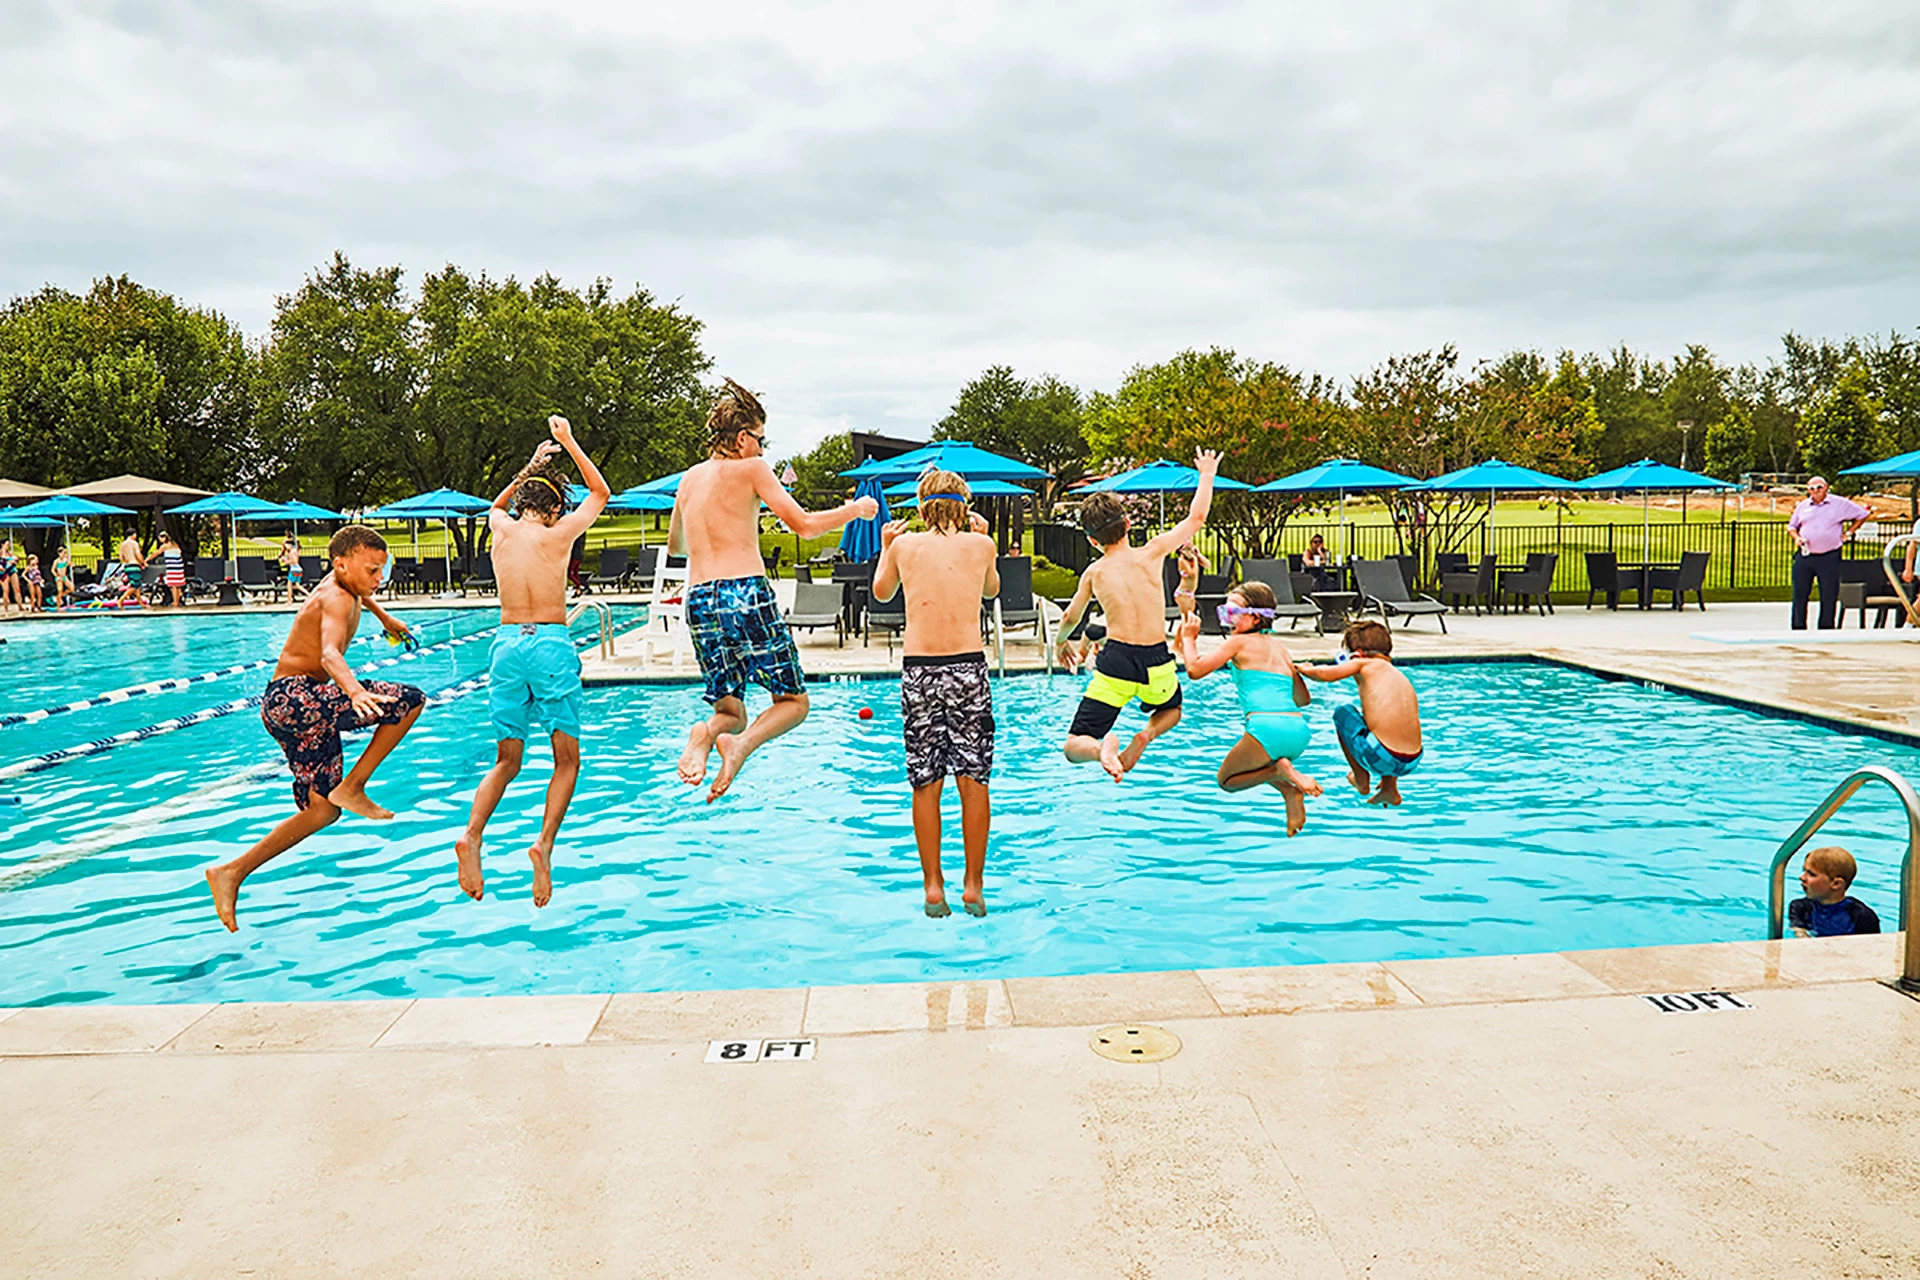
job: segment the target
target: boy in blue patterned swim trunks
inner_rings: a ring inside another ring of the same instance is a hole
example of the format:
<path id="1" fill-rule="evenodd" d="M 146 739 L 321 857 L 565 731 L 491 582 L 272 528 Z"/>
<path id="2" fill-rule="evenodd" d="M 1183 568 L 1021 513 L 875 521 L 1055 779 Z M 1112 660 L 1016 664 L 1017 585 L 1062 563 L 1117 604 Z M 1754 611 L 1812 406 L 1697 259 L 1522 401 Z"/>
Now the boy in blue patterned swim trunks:
<path id="1" fill-rule="evenodd" d="M 536 721 L 549 732 L 555 769 L 547 790 L 541 833 L 527 850 L 534 872 L 532 896 L 536 908 L 546 905 L 552 893 L 551 862 L 554 843 L 575 789 L 580 769 L 581 665 L 566 622 L 567 566 L 573 546 L 599 515 L 611 493 L 603 477 L 575 439 L 567 419 L 554 414 L 547 422 L 553 439 L 540 443 L 530 460 L 496 497 L 488 515 L 500 604 L 500 624 L 490 648 L 489 709 L 497 759 L 476 790 L 467 828 L 455 845 L 460 887 L 476 902 L 484 896 L 484 878 L 480 856 L 485 826 L 522 764 L 526 740 Z M 589 495 L 575 511 L 565 510 L 566 477 L 550 460 L 563 448 L 579 469 Z"/>
<path id="2" fill-rule="evenodd" d="M 1381 622 L 1367 621 L 1350 624 L 1343 636 L 1343 657 L 1335 664 L 1299 667 L 1301 675 L 1324 683 L 1353 677 L 1359 690 L 1359 705 L 1342 704 L 1333 711 L 1334 728 L 1350 765 L 1349 780 L 1363 796 L 1368 792 L 1372 774 L 1379 777 L 1378 791 L 1368 800 L 1372 805 L 1397 806 L 1402 802 L 1397 780 L 1413 771 L 1423 754 L 1418 698 L 1410 682 L 1391 662 L 1391 633 Z"/>
<path id="3" fill-rule="evenodd" d="M 808 513 L 787 493 L 764 456 L 766 413 L 752 394 L 730 380 L 708 415 L 709 459 L 683 473 L 670 523 L 669 552 L 687 557 L 686 623 L 705 681 L 704 698 L 714 709 L 708 718 L 692 727 L 677 772 L 688 786 L 705 781 L 710 753 L 718 750 L 722 764 L 709 789 L 708 803 L 725 794 L 743 763 L 759 746 L 799 725 L 808 710 L 798 652 L 776 602 L 759 549 L 759 510 L 763 502 L 793 533 L 814 538 L 877 513 L 877 502 L 864 496 L 825 513 Z M 758 683 L 773 696 L 773 704 L 748 725 L 743 697 L 747 682 Z"/>

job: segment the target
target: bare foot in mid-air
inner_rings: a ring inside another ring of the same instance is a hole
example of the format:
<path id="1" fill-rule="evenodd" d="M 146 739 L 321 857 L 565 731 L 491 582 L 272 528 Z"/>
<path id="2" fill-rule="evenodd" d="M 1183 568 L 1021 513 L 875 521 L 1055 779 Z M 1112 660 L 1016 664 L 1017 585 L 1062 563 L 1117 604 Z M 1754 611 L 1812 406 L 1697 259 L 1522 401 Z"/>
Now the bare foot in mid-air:
<path id="1" fill-rule="evenodd" d="M 1318 797 L 1324 795 L 1324 787 L 1314 779 L 1299 772 L 1292 762 L 1284 760 L 1280 762 L 1282 776 L 1285 782 L 1298 790 L 1304 797 Z"/>
<path id="2" fill-rule="evenodd" d="M 461 890 L 477 902 L 483 899 L 484 881 L 480 855 L 482 838 L 468 831 L 456 841 L 456 852 L 458 867 L 458 880 Z"/>
<path id="3" fill-rule="evenodd" d="M 924 912 L 927 917 L 936 919 L 949 917 L 952 911 L 945 898 L 944 887 L 927 887 L 925 897 Z"/>
<path id="4" fill-rule="evenodd" d="M 697 785 L 705 779 L 712 742 L 705 722 L 694 726 L 689 730 L 687 744 L 678 763 L 678 773 L 681 781 L 689 785 Z"/>
<path id="5" fill-rule="evenodd" d="M 978 886 L 964 888 L 962 896 L 963 907 L 968 915 L 976 917 L 985 917 L 988 913 L 987 908 L 984 902 L 983 888 Z"/>
<path id="6" fill-rule="evenodd" d="M 748 754 L 748 750 L 738 735 L 723 733 L 715 737 L 715 746 L 721 757 L 722 765 L 711 786 L 707 800 L 709 804 L 725 795 Z"/>
<path id="7" fill-rule="evenodd" d="M 1370 777 L 1350 769 L 1346 775 L 1348 780 L 1364 798 L 1370 790 Z"/>
<path id="8" fill-rule="evenodd" d="M 1296 836 L 1304 827 L 1306 819 L 1306 811 L 1303 794 L 1299 789 L 1276 780 L 1273 784 L 1282 794 L 1286 812 L 1286 833 L 1289 838 Z"/>
<path id="9" fill-rule="evenodd" d="M 213 897 L 216 913 L 221 922 L 229 932 L 237 932 L 236 908 L 240 876 L 225 863 L 206 870 L 205 875 Z"/>
<path id="10" fill-rule="evenodd" d="M 552 893 L 551 866 L 551 847 L 537 840 L 527 851 L 534 870 L 532 897 L 535 907 L 544 907 L 550 900 Z"/>
<path id="11" fill-rule="evenodd" d="M 1125 771 L 1130 772 L 1138 763 L 1151 740 L 1144 731 L 1134 736 L 1127 748 L 1120 753 L 1120 762 Z"/>
<path id="12" fill-rule="evenodd" d="M 1101 740 L 1099 763 L 1116 783 L 1122 780 L 1127 769 L 1117 745 L 1117 738 L 1110 733 Z"/>
<path id="13" fill-rule="evenodd" d="M 1403 802 L 1394 778 L 1381 778 L 1378 789 L 1368 802 L 1377 806 L 1396 807 Z"/>
<path id="14" fill-rule="evenodd" d="M 343 782 L 325 798 L 340 809 L 364 818 L 383 821 L 393 819 L 393 812 L 373 802 L 365 793 L 362 784 Z"/>

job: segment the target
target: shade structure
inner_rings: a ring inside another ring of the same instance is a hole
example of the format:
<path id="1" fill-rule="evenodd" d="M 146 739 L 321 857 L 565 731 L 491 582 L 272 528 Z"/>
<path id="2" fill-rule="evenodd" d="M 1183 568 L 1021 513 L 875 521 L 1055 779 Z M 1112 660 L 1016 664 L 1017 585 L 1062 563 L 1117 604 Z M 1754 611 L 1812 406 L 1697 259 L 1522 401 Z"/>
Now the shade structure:
<path id="1" fill-rule="evenodd" d="M 1363 493 L 1397 489 L 1419 483 L 1415 478 L 1350 459 L 1335 458 L 1299 472 L 1256 486 L 1254 491 L 1293 494 L 1337 494 L 1343 554 L 1351 555 L 1351 543 L 1344 502 L 1348 493 Z"/>
<path id="2" fill-rule="evenodd" d="M 877 559 L 881 550 L 881 530 L 891 517 L 881 481 L 876 477 L 866 477 L 857 482 L 855 497 L 872 497 L 879 506 L 873 518 L 853 520 L 843 528 L 840 545 L 843 558 L 853 562 L 863 562 Z"/>
<path id="3" fill-rule="evenodd" d="M 962 441 L 939 441 L 891 458 L 869 460 L 840 475 L 857 479 L 873 478 L 886 482 L 913 479 L 929 468 L 951 471 L 969 480 L 1041 481 L 1050 478 L 1050 472 Z"/>
<path id="4" fill-rule="evenodd" d="M 330 510 L 298 499 L 276 505 L 275 516 L 295 521 L 306 520 L 336 520 L 345 518 L 344 513 Z"/>
<path id="5" fill-rule="evenodd" d="M 968 479 L 968 488 L 973 498 L 1003 497 L 1032 497 L 1032 490 L 1009 482 L 987 479 L 976 481 Z M 902 497 L 916 495 L 918 486 L 917 479 L 889 485 L 883 491 L 888 497 Z"/>
<path id="6" fill-rule="evenodd" d="M 50 488 L 26 482 L 0 478 L 0 507 L 15 505 L 23 505 L 51 495 L 56 491 Z"/>
<path id="7" fill-rule="evenodd" d="M 51 517 L 21 516 L 16 511 L 0 508 L 0 528 L 40 528 L 63 527 L 63 521 Z"/>
<path id="8" fill-rule="evenodd" d="M 111 478 L 70 486 L 64 492 L 74 495 L 117 504 L 126 507 L 172 509 L 197 499 L 211 496 L 208 491 L 131 474 L 124 474 Z"/>
<path id="9" fill-rule="evenodd" d="M 1487 493 L 1489 508 L 1483 527 L 1483 555 L 1491 550 L 1491 535 L 1494 505 L 1500 492 L 1538 492 L 1575 490 L 1579 487 L 1573 482 L 1550 474 L 1496 459 L 1492 459 L 1407 487 L 1411 489 L 1445 492 Z"/>
<path id="10" fill-rule="evenodd" d="M 1650 492 L 1684 492 L 1703 489 L 1723 491 L 1739 487 L 1729 482 L 1648 459 L 1643 459 L 1578 482 L 1578 489 L 1605 493 L 1639 493 L 1643 499 L 1643 561 L 1650 560 Z"/>
<path id="11" fill-rule="evenodd" d="M 608 512 L 623 513 L 658 513 L 672 510 L 676 501 L 672 494 L 661 492 L 640 492 L 631 489 L 610 497 L 605 508 Z"/>
<path id="12" fill-rule="evenodd" d="M 1920 478 L 1920 449 L 1843 470 L 1839 474 L 1902 478 Z"/>
<path id="13" fill-rule="evenodd" d="M 1081 494 L 1100 492 L 1143 494 L 1157 494 L 1160 498 L 1160 522 L 1165 524 L 1165 494 L 1170 493 L 1191 493 L 1197 491 L 1200 479 L 1198 469 L 1162 459 L 1141 467 L 1096 481 L 1079 490 Z M 1216 475 L 1213 486 L 1217 490 L 1250 490 L 1253 486 L 1227 477 Z"/>

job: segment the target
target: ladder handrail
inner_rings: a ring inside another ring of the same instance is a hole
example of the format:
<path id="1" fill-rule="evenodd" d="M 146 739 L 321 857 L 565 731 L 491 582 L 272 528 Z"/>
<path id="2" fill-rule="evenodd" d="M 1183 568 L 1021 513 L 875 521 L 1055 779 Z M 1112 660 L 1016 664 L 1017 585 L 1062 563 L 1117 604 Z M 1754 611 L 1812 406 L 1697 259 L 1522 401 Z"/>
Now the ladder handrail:
<path id="1" fill-rule="evenodd" d="M 1900 575 L 1893 566 L 1893 552 L 1895 547 L 1905 543 L 1920 542 L 1920 536 L 1910 532 L 1887 540 L 1883 543 L 1882 556 L 1883 569 L 1894 592 L 1901 600 L 1910 622 L 1920 628 L 1920 610 L 1901 582 Z"/>
<path id="2" fill-rule="evenodd" d="M 1909 822 L 1908 840 L 1900 874 L 1899 927 L 1905 931 L 1903 967 L 1899 985 L 1908 991 L 1920 991 L 1920 929 L 1910 928 L 1910 907 L 1916 895 L 1914 882 L 1920 851 L 1920 796 L 1902 775 L 1886 766 L 1872 765 L 1856 769 L 1818 806 L 1782 844 L 1772 859 L 1769 875 L 1769 939 L 1781 939 L 1785 931 L 1785 869 L 1788 862 L 1834 814 L 1868 782 L 1877 780 L 1889 786 L 1900 800 Z"/>
<path id="3" fill-rule="evenodd" d="M 569 627 L 582 613 L 591 608 L 598 612 L 600 626 L 600 650 L 602 659 L 610 658 L 613 652 L 611 608 L 605 602 L 591 599 L 582 599 L 567 613 L 566 622 Z"/>

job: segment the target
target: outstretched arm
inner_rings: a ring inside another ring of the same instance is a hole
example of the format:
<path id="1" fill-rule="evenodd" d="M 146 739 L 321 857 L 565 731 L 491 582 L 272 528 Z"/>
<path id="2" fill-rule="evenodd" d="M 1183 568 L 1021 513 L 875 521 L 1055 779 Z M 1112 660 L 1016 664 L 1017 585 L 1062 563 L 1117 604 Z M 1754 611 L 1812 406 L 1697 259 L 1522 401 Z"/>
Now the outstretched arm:
<path id="1" fill-rule="evenodd" d="M 1180 631 L 1181 650 L 1189 679 L 1201 679 L 1227 665 L 1239 651 L 1243 644 L 1239 635 L 1230 635 L 1211 653 L 1204 655 L 1198 654 L 1197 641 L 1202 626 L 1198 614 L 1193 614 L 1184 619 Z"/>
<path id="2" fill-rule="evenodd" d="M 571 541 L 587 531 L 602 512 L 610 495 L 610 489 L 602 474 L 578 443 L 567 420 L 559 415 L 549 417 L 549 427 L 554 440 L 566 451 L 578 469 L 588 492 L 588 497 L 579 507 L 556 523 L 555 528 L 559 536 Z"/>
<path id="3" fill-rule="evenodd" d="M 804 538 L 818 537 L 843 527 L 852 520 L 870 518 L 877 514 L 878 506 L 872 497 L 859 497 L 828 511 L 810 512 L 800 506 L 785 489 L 766 462 L 761 459 L 759 472 L 755 476 L 755 491 L 776 517 L 792 532 Z"/>
<path id="4" fill-rule="evenodd" d="M 1149 560 L 1163 559 L 1191 540 L 1203 526 L 1210 510 L 1214 481 L 1221 455 L 1217 451 L 1199 450 L 1196 454 L 1196 465 L 1200 478 L 1188 515 L 1177 525 L 1149 540 L 1146 546 Z"/>
<path id="5" fill-rule="evenodd" d="M 1296 675 L 1322 682 L 1332 682 L 1355 676 L 1361 668 L 1359 660 L 1349 659 L 1342 662 L 1320 665 L 1296 666 Z"/>

